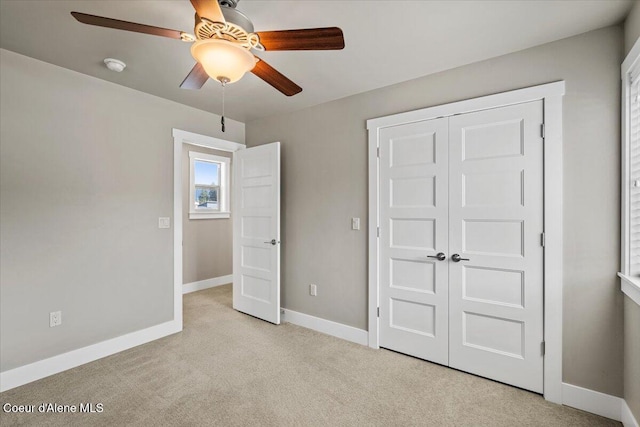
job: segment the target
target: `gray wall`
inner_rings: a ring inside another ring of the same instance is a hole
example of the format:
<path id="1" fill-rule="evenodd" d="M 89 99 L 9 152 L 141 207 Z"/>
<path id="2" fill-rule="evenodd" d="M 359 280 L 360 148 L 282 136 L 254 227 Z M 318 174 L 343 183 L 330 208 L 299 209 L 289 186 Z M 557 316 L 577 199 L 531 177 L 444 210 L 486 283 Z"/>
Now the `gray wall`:
<path id="1" fill-rule="evenodd" d="M 188 144 L 183 144 L 182 159 L 183 248 L 183 284 L 224 276 L 232 274 L 232 255 L 232 219 L 199 219 L 193 220 L 189 219 L 189 196 L 190 168 L 189 151 L 201 152 L 226 157 L 232 157 L 231 153 L 217 150 L 208 149 Z"/>
<path id="2" fill-rule="evenodd" d="M 0 50 L 0 305 L 1 367 L 3 371 L 173 319 L 173 229 L 158 229 L 158 216 L 173 216 L 173 127 L 244 143 L 244 124 L 229 120 L 226 134 L 220 133 L 218 116 L 6 51 Z M 49 329 L 49 312 L 62 310 L 63 325 Z"/>
<path id="3" fill-rule="evenodd" d="M 625 55 L 630 51 L 636 41 L 640 36 L 640 2 L 636 0 L 625 21 L 624 26 L 625 51 Z"/>
<path id="4" fill-rule="evenodd" d="M 636 420 L 640 420 L 640 306 L 628 297 L 625 296 L 624 315 L 624 397 Z"/>
<path id="5" fill-rule="evenodd" d="M 628 297 L 625 296 L 624 311 L 624 397 L 628 405 L 635 416 L 636 420 L 640 420 L 640 307 Z M 640 36 L 640 2 L 636 2 L 631 11 L 624 24 L 625 42 L 625 52 L 628 53 Z"/>
<path id="6" fill-rule="evenodd" d="M 328 103 L 293 113 L 247 122 L 247 145 L 253 146 L 277 140 L 282 141 L 283 187 L 283 304 L 286 308 L 364 329 L 367 325 L 367 237 L 367 148 L 366 119 L 565 79 L 567 92 L 564 98 L 564 242 L 564 326 L 563 365 L 565 382 L 622 397 L 623 323 L 622 298 L 616 276 L 619 266 L 619 122 L 620 65 L 623 52 L 623 35 L 621 26 L 615 26 Z M 362 231 L 350 231 L 350 217 L 363 217 Z M 318 284 L 318 297 L 308 296 L 308 283 Z"/>

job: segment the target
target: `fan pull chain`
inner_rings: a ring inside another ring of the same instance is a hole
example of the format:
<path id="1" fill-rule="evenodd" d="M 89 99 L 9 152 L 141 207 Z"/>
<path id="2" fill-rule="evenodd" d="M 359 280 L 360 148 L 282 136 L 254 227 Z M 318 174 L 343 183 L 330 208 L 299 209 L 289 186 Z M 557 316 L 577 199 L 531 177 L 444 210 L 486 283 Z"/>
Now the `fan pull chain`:
<path id="1" fill-rule="evenodd" d="M 221 81 L 222 89 L 222 111 L 221 124 L 221 128 L 222 132 L 225 132 L 225 116 L 224 118 L 225 112 L 225 95 L 226 79 L 222 78 L 224 79 L 219 80 Z"/>

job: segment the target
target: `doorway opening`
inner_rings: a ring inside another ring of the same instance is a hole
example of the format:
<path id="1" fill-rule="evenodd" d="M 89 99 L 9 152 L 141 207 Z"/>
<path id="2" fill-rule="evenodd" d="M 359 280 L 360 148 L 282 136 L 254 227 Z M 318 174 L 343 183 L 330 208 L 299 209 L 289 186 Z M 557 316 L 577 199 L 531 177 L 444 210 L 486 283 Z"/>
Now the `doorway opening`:
<path id="1" fill-rule="evenodd" d="M 236 151 L 245 149 L 245 145 L 208 136 L 193 133 L 173 128 L 174 149 L 174 318 L 182 322 L 182 294 L 230 283 L 233 279 L 233 234 L 230 204 L 230 193 L 231 159 Z"/>
<path id="2" fill-rule="evenodd" d="M 280 142 L 275 142 L 249 148 L 242 144 L 174 129 L 174 317 L 182 330 L 182 295 L 189 292 L 233 282 L 233 309 L 276 324 L 280 322 Z M 214 248 L 199 254 L 200 246 L 184 248 L 194 243 L 185 239 L 188 233 L 196 235 L 209 227 L 214 228 L 205 232 L 227 236 L 225 242 L 211 242 Z M 189 278 L 198 277 L 199 268 L 186 270 L 184 257 L 187 253 L 196 258 L 195 264 L 212 264 L 213 257 L 220 257 L 223 262 L 216 265 L 227 269 L 216 273 L 214 268 L 202 268 L 203 271 L 214 271 L 214 277 L 189 282 Z M 210 224 L 200 225 L 202 219 L 213 219 L 218 222 L 215 227 Z M 185 218 L 195 222 L 184 227 Z"/>

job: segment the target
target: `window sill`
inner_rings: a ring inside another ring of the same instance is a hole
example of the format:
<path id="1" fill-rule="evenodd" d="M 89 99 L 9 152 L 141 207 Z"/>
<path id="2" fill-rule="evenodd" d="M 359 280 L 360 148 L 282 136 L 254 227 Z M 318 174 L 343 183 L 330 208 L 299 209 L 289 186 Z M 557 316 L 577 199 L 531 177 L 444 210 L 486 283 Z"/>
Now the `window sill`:
<path id="1" fill-rule="evenodd" d="M 619 272 L 618 275 L 621 279 L 621 288 L 623 292 L 637 304 L 640 305 L 640 278 L 627 276 Z"/>
<path id="2" fill-rule="evenodd" d="M 204 219 L 226 219 L 230 218 L 230 212 L 189 212 L 189 220 Z"/>

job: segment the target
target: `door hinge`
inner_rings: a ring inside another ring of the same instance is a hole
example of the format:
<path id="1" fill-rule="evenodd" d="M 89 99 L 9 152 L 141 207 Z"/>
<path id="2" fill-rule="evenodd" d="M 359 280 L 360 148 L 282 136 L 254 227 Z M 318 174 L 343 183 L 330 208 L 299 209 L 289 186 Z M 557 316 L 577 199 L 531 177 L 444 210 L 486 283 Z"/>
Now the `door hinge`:
<path id="1" fill-rule="evenodd" d="M 541 136 L 544 140 L 545 136 L 545 125 L 543 122 L 541 125 Z"/>
<path id="2" fill-rule="evenodd" d="M 541 355 L 544 356 L 545 354 L 545 343 L 543 340 L 541 343 Z"/>
<path id="3" fill-rule="evenodd" d="M 377 156 L 379 159 L 380 155 L 380 147 L 377 147 Z"/>
<path id="4" fill-rule="evenodd" d="M 377 307 L 377 317 L 380 317 L 380 307 Z"/>
<path id="5" fill-rule="evenodd" d="M 545 234 L 543 231 L 540 236 L 540 243 L 542 247 L 545 247 Z"/>
<path id="6" fill-rule="evenodd" d="M 377 237 L 380 237 L 380 227 L 377 227 Z"/>

